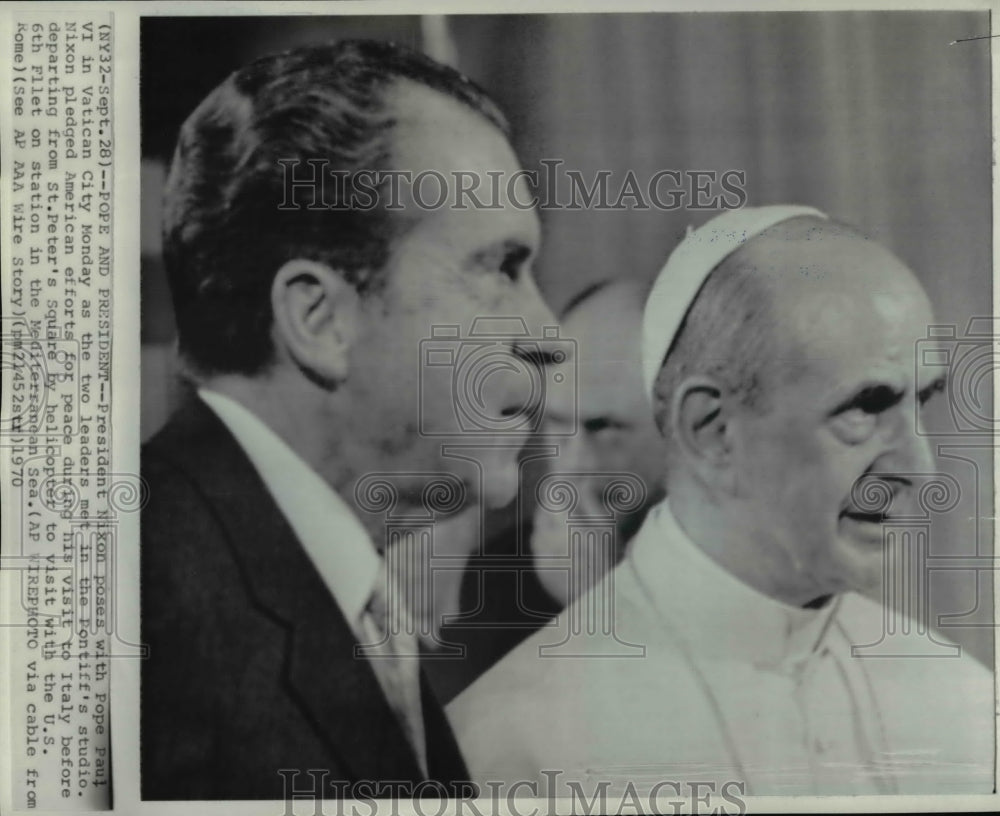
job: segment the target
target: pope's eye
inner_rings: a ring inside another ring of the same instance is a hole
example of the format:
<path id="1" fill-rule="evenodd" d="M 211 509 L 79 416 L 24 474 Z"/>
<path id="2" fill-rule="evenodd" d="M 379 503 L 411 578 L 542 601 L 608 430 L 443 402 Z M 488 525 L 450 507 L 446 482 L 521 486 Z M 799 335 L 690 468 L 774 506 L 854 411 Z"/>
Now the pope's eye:
<path id="1" fill-rule="evenodd" d="M 839 405 L 831 412 L 831 416 L 837 417 L 849 412 L 857 411 L 871 415 L 877 415 L 891 408 L 900 402 L 903 397 L 903 392 L 887 385 L 878 385 L 863 388 Z"/>
<path id="2" fill-rule="evenodd" d="M 612 417 L 604 416 L 586 418 L 582 424 L 585 432 L 594 442 L 603 445 L 611 445 L 618 444 L 623 441 L 627 428 L 626 424 Z"/>
<path id="3" fill-rule="evenodd" d="M 881 413 L 896 404 L 902 397 L 901 393 L 887 386 L 876 386 L 871 388 L 867 388 L 860 392 L 853 402 L 851 408 L 856 408 L 868 414 L 875 415 Z"/>
<path id="4" fill-rule="evenodd" d="M 849 443 L 860 443 L 871 437 L 875 430 L 878 418 L 877 413 L 867 411 L 860 407 L 855 407 L 843 411 L 833 418 L 834 428 L 840 437 Z"/>
<path id="5" fill-rule="evenodd" d="M 887 385 L 876 385 L 863 388 L 835 409 L 831 415 L 834 427 L 838 435 L 848 443 L 855 444 L 867 440 L 875 431 L 879 415 L 899 403 L 903 393 Z"/>

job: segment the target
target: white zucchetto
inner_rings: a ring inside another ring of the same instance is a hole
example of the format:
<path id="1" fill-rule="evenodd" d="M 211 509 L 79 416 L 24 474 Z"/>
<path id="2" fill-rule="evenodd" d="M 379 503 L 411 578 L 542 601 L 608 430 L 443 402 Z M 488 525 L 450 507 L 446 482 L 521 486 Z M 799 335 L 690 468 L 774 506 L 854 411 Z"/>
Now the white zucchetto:
<path id="1" fill-rule="evenodd" d="M 826 219 L 826 215 L 817 209 L 799 205 L 773 205 L 730 210 L 712 219 L 696 230 L 690 231 L 670 255 L 654 282 L 644 309 L 642 332 L 642 366 L 646 393 L 652 396 L 656 379 L 676 334 L 708 275 L 729 255 L 754 237 L 773 226 L 796 217 L 810 216 Z"/>

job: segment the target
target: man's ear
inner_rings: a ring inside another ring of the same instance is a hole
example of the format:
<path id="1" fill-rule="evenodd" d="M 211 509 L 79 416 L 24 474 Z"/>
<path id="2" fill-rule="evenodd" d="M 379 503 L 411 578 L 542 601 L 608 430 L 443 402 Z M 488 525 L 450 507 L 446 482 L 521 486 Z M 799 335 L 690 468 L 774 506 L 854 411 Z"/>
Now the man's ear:
<path id="1" fill-rule="evenodd" d="M 295 363 L 307 376 L 326 385 L 333 386 L 346 379 L 349 373 L 349 353 L 358 332 L 360 298 L 354 287 L 337 271 L 323 263 L 304 259 L 293 259 L 286 262 L 275 275 L 271 290 L 271 303 L 274 320 L 274 339 L 276 347 Z"/>
<path id="2" fill-rule="evenodd" d="M 731 407 L 719 384 L 710 377 L 699 376 L 686 378 L 674 392 L 671 414 L 672 434 L 680 451 L 703 481 L 726 490 L 732 490 L 732 428 L 729 413 Z"/>

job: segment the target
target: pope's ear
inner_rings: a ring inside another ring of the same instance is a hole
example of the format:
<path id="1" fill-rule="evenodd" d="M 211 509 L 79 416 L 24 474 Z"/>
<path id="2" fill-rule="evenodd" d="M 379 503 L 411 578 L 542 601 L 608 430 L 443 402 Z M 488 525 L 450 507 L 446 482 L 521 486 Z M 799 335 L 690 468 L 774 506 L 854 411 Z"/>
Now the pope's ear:
<path id="1" fill-rule="evenodd" d="M 334 386 L 348 377 L 350 350 L 357 336 L 360 304 L 360 299 L 356 290 L 341 273 L 325 264 L 305 259 L 294 259 L 286 262 L 275 275 L 271 289 L 271 303 L 274 320 L 273 337 L 279 354 L 291 360 L 312 379 Z"/>
<path id="2" fill-rule="evenodd" d="M 707 377 L 689 377 L 684 380 L 674 392 L 670 417 L 672 434 L 679 449 L 678 453 L 686 459 L 703 481 L 722 487 L 726 487 L 731 469 L 732 451 L 729 401 L 725 399 L 721 386 L 714 379 Z"/>

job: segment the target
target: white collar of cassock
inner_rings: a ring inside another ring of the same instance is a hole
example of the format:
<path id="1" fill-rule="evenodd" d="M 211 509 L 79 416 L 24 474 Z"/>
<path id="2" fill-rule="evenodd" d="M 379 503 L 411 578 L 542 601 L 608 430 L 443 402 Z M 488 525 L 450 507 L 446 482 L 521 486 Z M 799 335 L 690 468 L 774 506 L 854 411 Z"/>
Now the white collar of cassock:
<path id="1" fill-rule="evenodd" d="M 693 543 L 681 528 L 665 500 L 650 510 L 629 552 L 637 577 L 662 620 L 674 630 L 690 650 L 707 659 L 734 660 L 780 671 L 793 671 L 817 652 L 839 604 L 838 598 L 819 609 L 801 608 L 785 604 L 759 592 L 725 570 Z"/>

